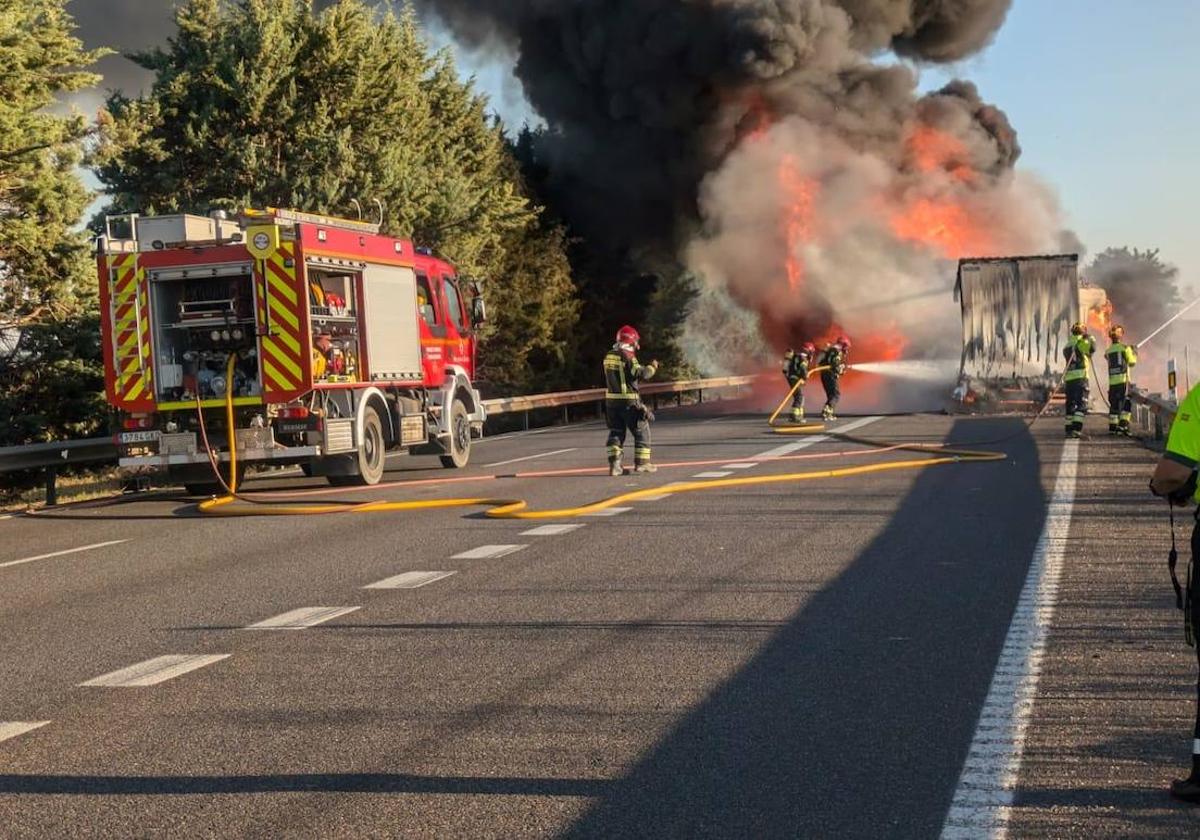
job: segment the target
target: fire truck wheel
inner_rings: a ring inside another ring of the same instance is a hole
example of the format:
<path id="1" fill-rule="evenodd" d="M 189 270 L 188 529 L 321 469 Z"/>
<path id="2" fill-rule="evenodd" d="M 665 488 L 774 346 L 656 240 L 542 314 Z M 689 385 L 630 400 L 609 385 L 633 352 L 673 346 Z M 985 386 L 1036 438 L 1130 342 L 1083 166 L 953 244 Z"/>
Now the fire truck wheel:
<path id="1" fill-rule="evenodd" d="M 376 410 L 368 409 L 364 418 L 363 436 L 358 453 L 358 462 L 359 474 L 352 477 L 353 483 L 361 485 L 374 485 L 379 483 L 383 476 L 386 464 L 386 451 L 387 447 L 381 418 Z"/>
<path id="2" fill-rule="evenodd" d="M 455 399 L 452 405 L 450 423 L 450 453 L 440 456 L 441 463 L 445 468 L 460 469 L 466 467 L 469 461 L 471 445 L 470 422 L 467 410 L 463 402 L 459 399 Z"/>

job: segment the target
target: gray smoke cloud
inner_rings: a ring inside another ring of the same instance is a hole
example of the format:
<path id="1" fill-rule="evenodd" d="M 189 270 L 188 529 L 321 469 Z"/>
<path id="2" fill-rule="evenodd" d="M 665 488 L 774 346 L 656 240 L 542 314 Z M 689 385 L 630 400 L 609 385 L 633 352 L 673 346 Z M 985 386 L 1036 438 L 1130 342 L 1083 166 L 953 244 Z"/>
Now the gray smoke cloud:
<path id="1" fill-rule="evenodd" d="M 1007 17 L 1009 0 L 513 0 L 416 0 L 421 13 L 439 19 L 466 46 L 510 60 L 530 102 L 551 129 L 542 149 L 556 198 L 568 207 L 567 216 L 584 234 L 624 243 L 633 251 L 670 253 L 700 278 L 700 295 L 684 338 L 697 365 L 713 372 L 832 329 L 880 329 L 879 298 L 912 301 L 890 313 L 887 326 L 924 345 L 958 333 L 949 298 L 932 319 L 929 290 L 947 287 L 952 257 L 1054 249 L 1059 232 L 1057 204 L 1048 189 L 1014 169 L 1021 152 L 1016 133 L 1002 110 L 985 102 L 970 82 L 956 82 L 922 97 L 913 68 L 893 56 L 919 63 L 953 63 L 985 48 Z"/>

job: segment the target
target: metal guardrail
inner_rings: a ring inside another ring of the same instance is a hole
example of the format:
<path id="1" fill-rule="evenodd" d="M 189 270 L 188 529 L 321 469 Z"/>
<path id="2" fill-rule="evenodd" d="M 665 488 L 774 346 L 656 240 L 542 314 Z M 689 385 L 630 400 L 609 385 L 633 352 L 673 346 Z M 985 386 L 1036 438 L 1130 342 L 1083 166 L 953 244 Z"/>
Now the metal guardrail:
<path id="1" fill-rule="evenodd" d="M 1170 426 L 1174 419 L 1177 409 L 1175 402 L 1158 394 L 1152 394 L 1143 389 L 1133 388 L 1130 395 L 1134 405 L 1134 423 L 1145 432 L 1152 433 L 1156 441 L 1162 441 L 1169 432 Z"/>
<path id="2" fill-rule="evenodd" d="M 117 448 L 112 437 L 105 437 L 0 448 L 0 474 L 25 470 L 45 470 L 46 505 L 57 504 L 56 482 L 59 470 L 65 467 L 98 464 L 114 464 L 118 457 Z M 490 416 L 524 412 L 526 429 L 528 427 L 528 412 L 539 409 L 562 407 L 569 422 L 569 406 L 604 401 L 604 388 L 483 401 Z M 681 394 L 694 391 L 702 396 L 702 391 L 743 387 L 752 383 L 755 377 L 744 376 L 647 384 L 640 389 L 642 393 L 655 399 L 662 394 Z"/>

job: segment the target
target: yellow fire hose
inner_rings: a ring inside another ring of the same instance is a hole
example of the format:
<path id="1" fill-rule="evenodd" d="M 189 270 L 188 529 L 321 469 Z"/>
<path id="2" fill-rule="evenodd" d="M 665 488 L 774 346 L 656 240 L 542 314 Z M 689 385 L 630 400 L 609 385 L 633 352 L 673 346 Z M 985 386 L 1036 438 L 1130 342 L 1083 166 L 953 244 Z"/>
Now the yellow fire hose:
<path id="1" fill-rule="evenodd" d="M 228 492 L 199 504 L 200 513 L 221 516 L 289 516 L 410 511 L 457 508 L 487 508 L 485 515 L 491 518 L 525 520 L 569 518 L 599 512 L 625 503 L 663 494 L 676 494 L 732 488 L 838 478 L 890 471 L 920 469 L 946 464 L 1007 460 L 1007 455 L 998 452 L 951 449 L 938 444 L 902 444 L 888 443 L 831 432 L 830 436 L 867 446 L 928 453 L 936 456 L 917 460 L 887 461 L 836 469 L 676 483 L 624 493 L 572 508 L 529 510 L 525 500 L 484 497 L 431 500 L 311 503 L 299 505 L 274 503 L 255 499 L 236 492 L 236 437 L 233 419 L 233 378 L 234 356 L 230 357 L 226 393 L 226 413 L 230 454 L 230 483 L 226 483 L 220 473 L 217 460 L 205 436 L 204 443 L 218 480 Z M 787 428 L 803 433 L 823 430 L 822 423 Z M 773 422 L 795 391 L 794 387 L 769 421 Z M 240 500 L 245 506 L 232 507 Z M 827 368 L 818 368 L 812 374 Z"/>

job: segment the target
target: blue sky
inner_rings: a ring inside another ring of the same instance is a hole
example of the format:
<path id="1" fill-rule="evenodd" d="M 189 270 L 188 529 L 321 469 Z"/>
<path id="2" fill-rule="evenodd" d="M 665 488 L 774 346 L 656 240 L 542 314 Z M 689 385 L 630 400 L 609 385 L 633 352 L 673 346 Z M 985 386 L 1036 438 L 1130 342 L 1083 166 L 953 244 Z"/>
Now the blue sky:
<path id="1" fill-rule="evenodd" d="M 984 97 L 1005 109 L 1018 131 L 1024 152 L 1021 162 L 1057 189 L 1070 227 L 1079 234 L 1092 254 L 1110 245 L 1160 249 L 1163 258 L 1181 269 L 1181 286 L 1194 285 L 1200 294 L 1200 52 L 1200 0 L 1018 0 L 994 44 L 985 53 L 950 69 L 956 74 L 976 81 Z M 926 70 L 921 86 L 936 87 L 950 74 Z"/>

